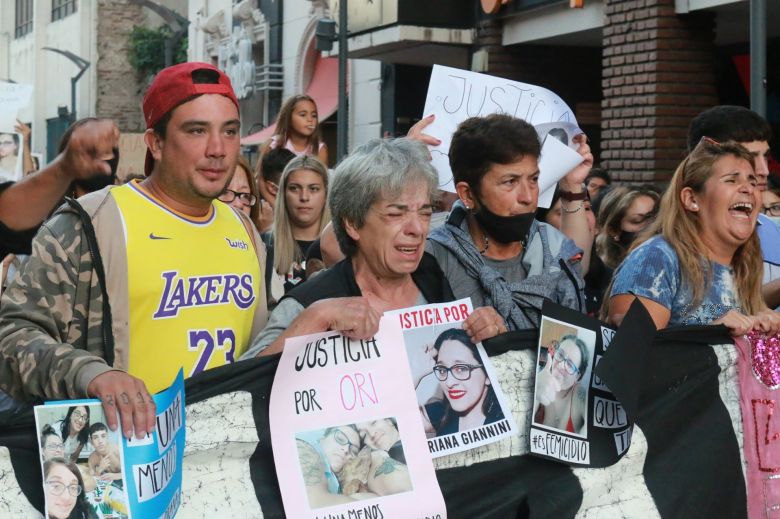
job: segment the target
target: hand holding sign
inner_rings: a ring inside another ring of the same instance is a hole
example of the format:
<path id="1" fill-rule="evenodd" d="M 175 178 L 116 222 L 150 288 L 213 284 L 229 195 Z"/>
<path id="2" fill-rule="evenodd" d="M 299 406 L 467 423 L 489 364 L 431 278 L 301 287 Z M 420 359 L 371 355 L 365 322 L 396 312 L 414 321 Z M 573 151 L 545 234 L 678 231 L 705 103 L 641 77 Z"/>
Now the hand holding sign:
<path id="1" fill-rule="evenodd" d="M 542 87 L 463 70 L 435 65 L 432 72 L 424 109 L 424 114 L 434 114 L 435 118 L 428 116 L 413 127 L 414 132 L 410 131 L 409 137 L 416 138 L 431 146 L 432 163 L 439 173 L 440 189 L 455 192 L 448 155 L 453 134 L 460 123 L 470 117 L 501 113 L 525 120 L 536 128 L 541 141 L 550 129 L 555 134 L 564 133 L 566 140 L 564 146 L 568 147 L 572 137 L 583 132 L 578 127 L 572 110 L 558 95 Z M 540 167 L 541 176 L 553 178 L 551 184 L 555 183 L 578 163 L 561 170 Z M 422 134 L 422 128 L 426 128 L 427 136 L 435 136 L 436 143 L 416 137 Z"/>
<path id="2" fill-rule="evenodd" d="M 338 331 L 350 338 L 357 339 L 367 339 L 375 335 L 379 328 L 380 313 L 375 310 L 369 301 L 369 297 L 346 297 L 318 301 L 309 307 L 317 311 L 318 318 L 326 325 L 326 330 Z"/>
<path id="3" fill-rule="evenodd" d="M 561 182 L 561 187 L 574 186 L 581 186 L 585 181 L 593 166 L 594 158 L 590 147 L 587 142 L 587 138 L 585 134 L 579 134 L 572 139 L 578 145 L 577 150 L 583 160 L 580 164 L 568 173 Z"/>
<path id="4" fill-rule="evenodd" d="M 441 144 L 441 140 L 424 132 L 424 131 L 435 119 L 435 114 L 428 115 L 430 116 L 425 117 L 413 125 L 409 130 L 407 134 L 408 138 L 419 141 L 426 145 L 433 146 L 437 146 Z"/>

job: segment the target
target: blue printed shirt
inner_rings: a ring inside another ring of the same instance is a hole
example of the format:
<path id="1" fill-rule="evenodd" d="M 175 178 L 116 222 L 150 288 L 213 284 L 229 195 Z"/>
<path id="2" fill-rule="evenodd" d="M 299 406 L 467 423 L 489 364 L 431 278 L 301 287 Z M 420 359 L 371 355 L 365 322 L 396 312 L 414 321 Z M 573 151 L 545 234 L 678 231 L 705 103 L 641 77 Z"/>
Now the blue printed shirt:
<path id="1" fill-rule="evenodd" d="M 616 271 L 610 296 L 625 294 L 631 294 L 649 299 L 669 309 L 671 313 L 668 325 L 704 325 L 718 319 L 731 310 L 741 311 L 739 300 L 735 297 L 732 268 L 711 261 L 712 275 L 712 282 L 699 305 L 692 308 L 692 291 L 689 286 L 683 284 L 682 275 L 678 258 L 674 249 L 662 236 L 654 236 L 630 253 Z"/>

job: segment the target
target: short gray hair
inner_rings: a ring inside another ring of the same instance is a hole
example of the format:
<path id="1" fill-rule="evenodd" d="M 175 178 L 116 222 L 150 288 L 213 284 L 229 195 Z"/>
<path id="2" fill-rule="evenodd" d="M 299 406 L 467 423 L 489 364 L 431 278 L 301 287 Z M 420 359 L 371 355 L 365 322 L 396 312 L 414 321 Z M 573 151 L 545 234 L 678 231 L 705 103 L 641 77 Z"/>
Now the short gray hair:
<path id="1" fill-rule="evenodd" d="M 425 146 L 421 142 L 405 138 L 396 139 L 373 139 L 358 147 L 338 165 L 332 178 L 329 199 L 333 228 L 341 250 L 347 257 L 353 256 L 357 250 L 356 242 L 346 233 L 345 221 L 357 228 L 364 226 L 369 207 L 381 198 L 391 199 L 400 196 L 404 188 L 415 182 L 421 182 L 427 186 L 429 198 L 433 201 L 439 185 L 438 175 L 430 160 L 430 156 Z"/>

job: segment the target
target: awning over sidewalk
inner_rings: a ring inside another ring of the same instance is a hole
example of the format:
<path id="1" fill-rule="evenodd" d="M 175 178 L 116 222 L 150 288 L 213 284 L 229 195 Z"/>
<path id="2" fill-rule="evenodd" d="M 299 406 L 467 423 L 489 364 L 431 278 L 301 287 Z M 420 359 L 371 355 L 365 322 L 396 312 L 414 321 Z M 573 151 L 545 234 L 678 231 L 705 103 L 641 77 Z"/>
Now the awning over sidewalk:
<path id="1" fill-rule="evenodd" d="M 311 81 L 305 93 L 314 99 L 318 109 L 318 118 L 320 122 L 326 119 L 338 109 L 338 58 L 325 58 L 319 57 L 315 64 Z M 249 135 L 241 139 L 241 144 L 247 146 L 258 145 L 266 141 L 273 135 L 275 128 L 275 123 L 257 132 Z"/>

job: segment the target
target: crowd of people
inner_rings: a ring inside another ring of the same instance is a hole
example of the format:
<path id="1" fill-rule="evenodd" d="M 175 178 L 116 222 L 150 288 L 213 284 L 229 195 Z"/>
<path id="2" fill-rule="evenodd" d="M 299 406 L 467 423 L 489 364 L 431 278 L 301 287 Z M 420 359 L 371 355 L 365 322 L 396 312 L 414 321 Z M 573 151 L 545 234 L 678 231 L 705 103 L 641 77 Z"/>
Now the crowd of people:
<path id="1" fill-rule="evenodd" d="M 780 237 L 780 189 L 767 164 L 771 129 L 765 119 L 745 108 L 719 105 L 692 120 L 686 155 L 667 186 L 613 185 L 608 172 L 596 168 L 585 134 L 574 139 L 583 162 L 560 181 L 550 209 L 538 209 L 540 142 L 533 125 L 508 115 L 496 114 L 464 120 L 453 134 L 448 154 L 457 196 L 443 196 L 426 146 L 439 140 L 424 132 L 432 118 L 423 119 L 402 139 L 374 139 L 356 148 L 329 173 L 327 147 L 320 137 L 315 100 L 295 95 L 280 110 L 274 136 L 263 146 L 255 168 L 239 155 L 239 105 L 227 77 L 211 64 L 189 63 L 166 68 L 155 77 L 143 101 L 147 150 L 144 179 L 109 187 L 119 130 L 110 120 L 88 120 L 74 124 L 54 163 L 16 183 L 0 185 L 0 246 L 2 252 L 28 255 L 6 287 L 0 305 L 0 389 L 16 401 L 94 397 L 102 401 L 108 428 L 140 437 L 153 428 L 155 409 L 150 394 L 167 386 L 181 367 L 187 377 L 217 366 L 282 351 L 287 338 L 333 329 L 358 340 L 374 336 L 384 311 L 469 297 L 475 309 L 462 326 L 433 345 L 431 370 L 446 391 L 472 392 L 470 398 L 432 402 L 420 408 L 430 432 L 457 430 L 460 422 L 489 423 L 499 419 L 490 382 L 481 370 L 473 344 L 509 331 L 538 328 L 545 299 L 618 326 L 633 301 L 640 300 L 659 329 L 674 325 L 723 324 L 736 336 L 755 330 L 780 333 Z M 395 422 L 389 419 L 316 431 L 298 442 L 311 502 L 326 503 L 392 493 L 409 484 Z M 533 421 L 575 433 L 585 421 L 577 389 L 586 356 L 575 335 L 548 346 L 550 360 L 537 376 L 552 381 L 533 413 Z M 66 498 L 88 483 L 69 466 L 86 442 L 76 408 L 58 429 L 63 454 L 54 458 L 74 476 L 51 486 Z M 366 482 L 348 495 L 341 490 L 352 480 L 341 472 L 354 459 L 364 467 L 391 462 L 393 479 Z M 76 185 L 78 201 L 58 204 Z M 468 390 L 451 388 L 468 380 Z"/>

